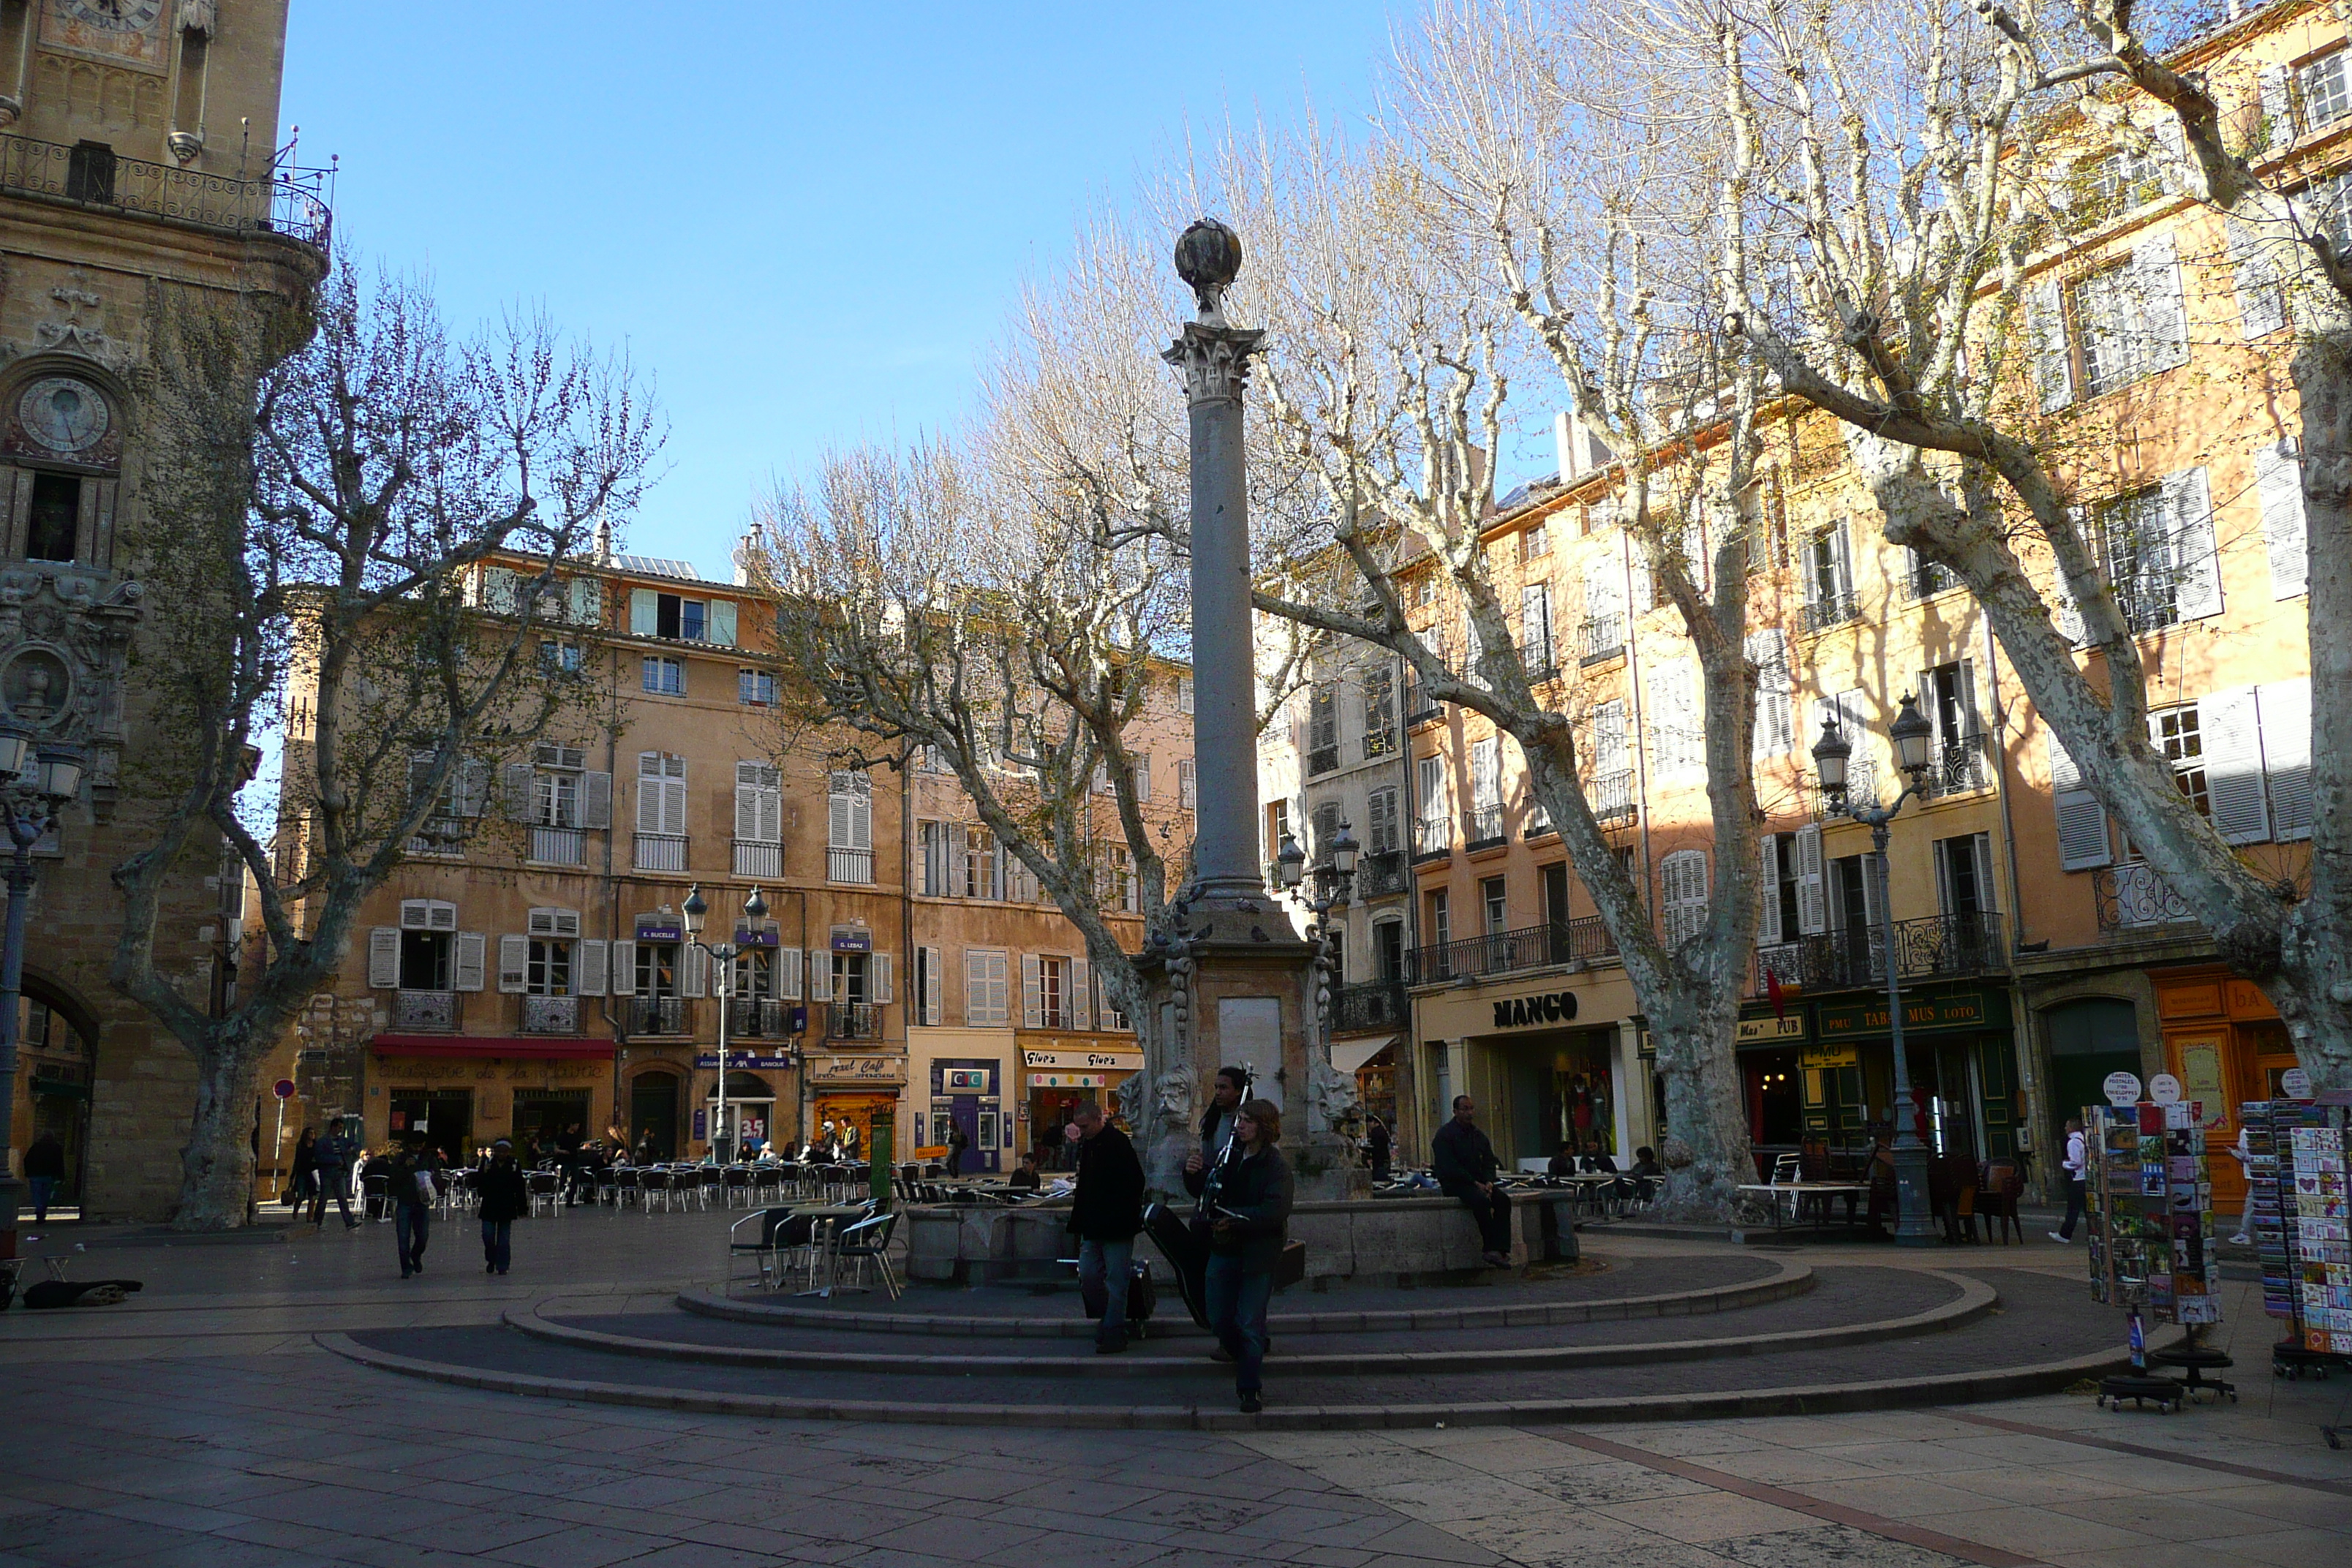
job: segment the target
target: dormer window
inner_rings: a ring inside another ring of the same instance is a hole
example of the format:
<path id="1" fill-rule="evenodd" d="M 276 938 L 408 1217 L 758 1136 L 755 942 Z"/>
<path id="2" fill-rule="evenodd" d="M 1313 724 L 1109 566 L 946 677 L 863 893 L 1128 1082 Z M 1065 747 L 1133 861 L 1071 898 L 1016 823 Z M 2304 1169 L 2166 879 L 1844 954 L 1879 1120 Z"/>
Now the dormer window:
<path id="1" fill-rule="evenodd" d="M 731 600 L 693 598 L 648 589 L 635 589 L 631 594 L 631 635 L 733 646 L 737 640 L 738 605 Z"/>

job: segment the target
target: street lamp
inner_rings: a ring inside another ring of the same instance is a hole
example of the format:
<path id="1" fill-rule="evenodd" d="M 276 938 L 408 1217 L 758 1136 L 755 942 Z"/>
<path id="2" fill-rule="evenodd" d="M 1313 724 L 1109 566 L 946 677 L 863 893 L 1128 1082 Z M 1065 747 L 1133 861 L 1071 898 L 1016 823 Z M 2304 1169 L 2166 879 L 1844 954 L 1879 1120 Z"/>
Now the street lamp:
<path id="1" fill-rule="evenodd" d="M 1307 941 L 1316 944 L 1318 1014 L 1329 1036 L 1330 975 L 1337 946 L 1328 917 L 1330 910 L 1349 902 L 1360 848 L 1348 822 L 1342 820 L 1327 847 L 1328 859 L 1316 869 L 1316 893 L 1307 905 L 1316 918 L 1307 931 Z M 1278 858 L 1286 889 L 1296 889 L 1303 879 L 1304 855 L 1286 834 L 1283 853 Z"/>
<path id="2" fill-rule="evenodd" d="M 13 721 L 0 721 L 0 813 L 14 851 L 6 871 L 7 899 L 4 945 L 0 945 L 0 1260 L 16 1257 L 16 1216 L 21 1206 L 22 1184 L 14 1168 L 13 1123 L 26 910 L 35 879 L 32 849 L 57 823 L 61 805 L 79 795 L 83 757 L 78 749 L 61 744 L 35 745 L 32 731 Z"/>
<path id="3" fill-rule="evenodd" d="M 717 1097 L 709 1146 L 716 1163 L 724 1138 L 726 1153 L 731 1158 L 736 1152 L 736 1142 L 727 1131 L 728 1032 L 732 984 L 732 963 L 741 948 L 733 941 L 710 945 L 699 940 L 709 909 L 698 882 L 690 887 L 689 893 L 681 909 L 683 930 L 688 945 L 707 952 L 715 964 L 714 994 L 719 1002 Z M 741 910 L 746 921 L 755 924 L 765 917 L 769 910 L 760 889 L 754 888 Z"/>
<path id="4" fill-rule="evenodd" d="M 1913 697 L 1906 694 L 1888 731 L 1896 765 L 1907 781 L 1901 794 L 1885 806 L 1860 806 L 1848 798 L 1848 769 L 1853 749 L 1833 719 L 1826 721 L 1813 754 L 1831 812 L 1871 826 L 1874 852 L 1873 874 L 1883 928 L 1883 951 L 1888 997 L 1894 1083 L 1898 1121 L 1893 1150 L 1897 1190 L 1896 1241 L 1905 1245 L 1928 1245 L 1937 1238 L 1928 1211 L 1927 1149 L 1919 1139 L 1908 1071 L 1896 941 L 1886 869 L 1890 824 L 1907 800 L 1925 787 L 1931 757 L 1934 725 L 1918 712 Z"/>

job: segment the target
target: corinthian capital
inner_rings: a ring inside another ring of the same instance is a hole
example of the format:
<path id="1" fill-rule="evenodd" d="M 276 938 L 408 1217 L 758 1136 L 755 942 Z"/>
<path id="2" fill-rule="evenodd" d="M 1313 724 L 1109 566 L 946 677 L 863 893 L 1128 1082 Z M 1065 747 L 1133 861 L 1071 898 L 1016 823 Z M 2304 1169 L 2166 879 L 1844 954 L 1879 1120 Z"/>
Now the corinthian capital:
<path id="1" fill-rule="evenodd" d="M 1161 357 L 1182 374 L 1191 404 L 1216 401 L 1239 402 L 1244 390 L 1250 357 L 1257 351 L 1264 336 L 1263 331 L 1239 329 L 1195 321 L 1184 323 L 1180 334 Z"/>

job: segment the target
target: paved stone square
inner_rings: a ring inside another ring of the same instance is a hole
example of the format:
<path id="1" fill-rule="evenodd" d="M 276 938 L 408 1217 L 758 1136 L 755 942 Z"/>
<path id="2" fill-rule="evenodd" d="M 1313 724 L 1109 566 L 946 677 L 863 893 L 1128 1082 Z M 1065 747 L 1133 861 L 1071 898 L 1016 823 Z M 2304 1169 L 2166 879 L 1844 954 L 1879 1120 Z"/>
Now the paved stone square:
<path id="1" fill-rule="evenodd" d="M 1956 1408 L 1715 1422 L 1234 1435 L 782 1422 L 521 1398 L 402 1379 L 325 1352 L 311 1336 L 352 1330 L 492 1324 L 503 1310 L 567 1292 L 642 1298 L 715 1279 L 724 1215 L 615 1216 L 583 1211 L 520 1226 L 514 1275 L 486 1279 L 467 1226 L 446 1226 L 419 1279 L 397 1279 L 387 1228 L 293 1234 L 286 1242 L 98 1245 L 70 1257 L 75 1277 L 139 1277 L 148 1289 L 121 1308 L 0 1318 L 0 1564 L 500 1563 L 593 1568 L 608 1563 L 1080 1564 L 1507 1564 L 1669 1568 L 2046 1563 L 2060 1568 L 2339 1567 L 2352 1557 L 2352 1455 L 2326 1448 L 2316 1424 L 2343 1417 L 2352 1385 L 2273 1383 L 2263 1363 L 2272 1328 L 2240 1294 L 2222 1339 L 2240 1352 L 2243 1401 L 2168 1415 L 2105 1413 L 2079 1394 Z M 2071 1279 L 2081 1258 L 2044 1244 L 2010 1252 L 2002 1262 Z M 1666 1258 L 1689 1244 L 1611 1239 L 1611 1249 Z M 1920 1261 L 1951 1268 L 1965 1256 L 1938 1249 Z M 1853 1266 L 1902 1267 L 1874 1248 Z"/>

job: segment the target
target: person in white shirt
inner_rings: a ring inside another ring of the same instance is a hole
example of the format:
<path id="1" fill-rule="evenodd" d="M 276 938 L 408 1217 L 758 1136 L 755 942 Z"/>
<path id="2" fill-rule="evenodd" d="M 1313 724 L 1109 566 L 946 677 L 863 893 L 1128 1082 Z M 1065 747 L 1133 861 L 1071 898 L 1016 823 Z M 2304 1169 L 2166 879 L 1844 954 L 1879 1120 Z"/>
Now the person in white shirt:
<path id="1" fill-rule="evenodd" d="M 2239 1163 L 2245 1180 L 2245 1194 L 2236 1231 L 2230 1238 L 2231 1245 L 2243 1246 L 2252 1245 L 2251 1226 L 2254 1195 L 2251 1167 L 2251 1155 L 2245 1130 L 2242 1127 L 2236 1141 L 2230 1152 Z"/>
<path id="2" fill-rule="evenodd" d="M 2065 1216 L 2059 1230 L 2048 1233 L 2051 1239 L 2070 1245 L 2075 1227 L 2084 1215 L 2087 1189 L 2087 1156 L 2086 1141 L 2080 1118 L 2069 1118 L 2066 1123 L 2065 1152 L 2062 1164 L 2066 1175 L 2068 1194 Z"/>

